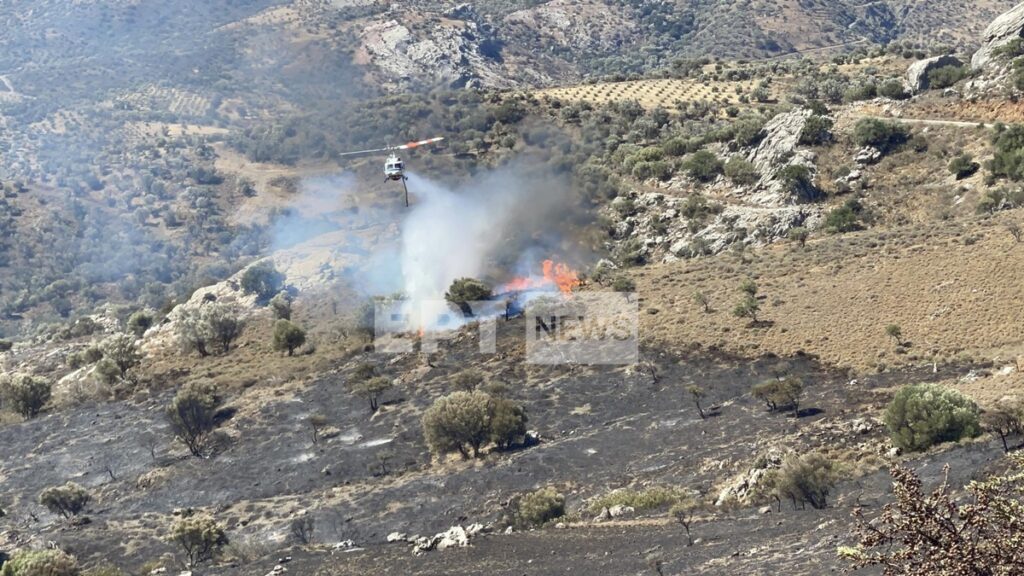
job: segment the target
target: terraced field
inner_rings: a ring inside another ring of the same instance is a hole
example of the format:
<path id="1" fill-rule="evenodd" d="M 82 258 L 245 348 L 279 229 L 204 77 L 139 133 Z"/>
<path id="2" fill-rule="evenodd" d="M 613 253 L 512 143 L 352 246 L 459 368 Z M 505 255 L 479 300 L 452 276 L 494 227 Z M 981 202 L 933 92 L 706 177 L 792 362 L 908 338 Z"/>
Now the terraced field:
<path id="1" fill-rule="evenodd" d="M 659 107 L 675 110 L 678 102 L 702 101 L 727 105 L 741 105 L 740 97 L 751 93 L 757 86 L 756 80 L 730 82 L 716 81 L 701 81 L 690 79 L 648 79 L 644 80 L 587 84 L 541 90 L 538 95 L 570 101 L 585 101 L 597 104 L 609 102 L 636 101 L 646 108 L 651 109 Z M 777 92 L 770 88 L 769 93 L 773 99 L 777 96 Z"/>

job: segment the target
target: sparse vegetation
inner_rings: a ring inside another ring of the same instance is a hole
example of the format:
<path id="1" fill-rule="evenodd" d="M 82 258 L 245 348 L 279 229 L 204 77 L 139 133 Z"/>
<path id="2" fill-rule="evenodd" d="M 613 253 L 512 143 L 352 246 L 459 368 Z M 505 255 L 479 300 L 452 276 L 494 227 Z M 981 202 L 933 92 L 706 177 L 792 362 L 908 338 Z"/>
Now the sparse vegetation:
<path id="1" fill-rule="evenodd" d="M 960 180 L 971 176 L 980 169 L 980 164 L 974 162 L 972 156 L 968 154 L 961 154 L 953 159 L 948 166 L 949 171 L 954 174 L 957 180 Z"/>
<path id="2" fill-rule="evenodd" d="M 593 500 L 587 505 L 587 511 L 591 514 L 596 514 L 606 508 L 611 508 L 615 506 L 624 506 L 633 508 L 636 512 L 660 509 L 667 507 L 686 499 L 688 495 L 679 489 L 670 487 L 656 486 L 639 490 L 627 488 L 616 490 Z"/>
<path id="3" fill-rule="evenodd" d="M 689 385 L 686 390 L 690 394 L 697 409 L 701 419 L 706 419 L 706 415 L 701 404 L 701 402 L 706 395 L 706 392 L 700 387 L 696 385 Z"/>
<path id="4" fill-rule="evenodd" d="M 993 435 L 999 438 L 1005 453 L 1009 453 L 1011 448 L 1008 442 L 1008 438 L 1024 434 L 1024 403 L 1018 397 L 1006 397 L 1001 399 L 993 406 L 982 414 L 981 422 L 983 427 Z"/>
<path id="5" fill-rule="evenodd" d="M 376 412 L 379 407 L 379 402 L 381 397 L 394 387 L 392 380 L 382 376 L 378 376 L 358 381 L 353 385 L 352 390 L 354 394 L 368 401 L 371 411 Z"/>
<path id="6" fill-rule="evenodd" d="M 894 445 L 906 451 L 921 451 L 940 443 L 975 437 L 980 434 L 979 413 L 977 406 L 960 392 L 935 384 L 915 384 L 900 389 L 886 409 L 884 420 Z"/>

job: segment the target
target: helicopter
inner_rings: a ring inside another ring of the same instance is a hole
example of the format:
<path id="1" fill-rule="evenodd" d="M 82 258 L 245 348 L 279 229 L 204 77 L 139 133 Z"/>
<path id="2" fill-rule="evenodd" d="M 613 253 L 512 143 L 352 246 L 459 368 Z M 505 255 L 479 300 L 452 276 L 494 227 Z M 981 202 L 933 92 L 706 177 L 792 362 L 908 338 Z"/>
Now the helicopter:
<path id="1" fill-rule="evenodd" d="M 405 168 L 403 160 L 395 151 L 414 149 L 418 147 L 443 141 L 445 137 L 435 137 L 430 139 L 412 142 L 397 146 L 389 146 L 379 149 L 340 153 L 338 157 L 365 155 L 387 152 L 388 154 L 384 167 L 385 182 L 390 181 L 401 181 L 403 185 L 404 191 L 405 207 L 409 207 L 409 199 L 408 188 L 406 182 L 408 179 L 404 172 Z"/>

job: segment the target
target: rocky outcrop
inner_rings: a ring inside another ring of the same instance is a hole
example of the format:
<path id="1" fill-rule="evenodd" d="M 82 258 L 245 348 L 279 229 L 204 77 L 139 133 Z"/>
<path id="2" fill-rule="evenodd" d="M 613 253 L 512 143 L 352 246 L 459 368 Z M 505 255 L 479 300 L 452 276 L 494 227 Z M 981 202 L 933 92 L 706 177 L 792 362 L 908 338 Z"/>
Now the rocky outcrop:
<path id="1" fill-rule="evenodd" d="M 754 466 L 725 485 L 720 491 L 715 503 L 717 507 L 731 502 L 748 503 L 755 494 L 755 490 L 769 470 L 780 468 L 785 454 L 777 448 L 771 448 L 765 454 Z"/>
<path id="2" fill-rule="evenodd" d="M 935 69 L 947 66 L 962 66 L 963 62 L 954 56 L 950 55 L 943 55 L 914 62 L 909 66 L 907 74 L 907 86 L 910 91 L 916 93 L 929 89 L 929 82 L 928 73 Z"/>
<path id="3" fill-rule="evenodd" d="M 497 64 L 479 50 L 484 34 L 475 23 L 467 21 L 451 21 L 422 30 L 413 30 L 397 20 L 387 20 L 370 25 L 363 29 L 361 37 L 365 58 L 381 69 L 388 79 L 393 79 L 396 88 L 404 86 L 414 79 L 429 79 L 434 82 L 441 81 L 454 88 L 479 86 L 498 87 L 509 87 L 509 83 L 499 72 Z"/>
<path id="4" fill-rule="evenodd" d="M 761 177 L 747 201 L 762 207 L 791 205 L 795 202 L 794 196 L 779 178 L 780 173 L 788 166 L 797 165 L 806 167 L 812 176 L 816 172 L 815 157 L 811 151 L 798 149 L 800 138 L 807 121 L 814 114 L 808 109 L 798 109 L 791 112 L 778 115 L 768 122 L 764 129 L 765 135 L 757 147 L 750 152 L 747 158 L 756 168 Z"/>
<path id="5" fill-rule="evenodd" d="M 413 543 L 413 553 L 418 555 L 433 550 L 444 550 L 449 548 L 464 547 L 469 546 L 470 539 L 484 532 L 486 527 L 477 523 L 464 528 L 460 525 L 453 526 L 446 531 L 427 537 L 421 537 L 417 536 L 407 537 L 403 534 L 397 533 L 388 534 L 387 542 L 399 542 L 404 541 Z"/>
<path id="6" fill-rule="evenodd" d="M 984 33 L 982 46 L 973 56 L 971 62 L 972 69 L 980 69 L 990 64 L 997 49 L 1015 39 L 1024 36 L 1024 3 L 1020 3 L 1012 9 L 996 18 L 986 29 Z"/>

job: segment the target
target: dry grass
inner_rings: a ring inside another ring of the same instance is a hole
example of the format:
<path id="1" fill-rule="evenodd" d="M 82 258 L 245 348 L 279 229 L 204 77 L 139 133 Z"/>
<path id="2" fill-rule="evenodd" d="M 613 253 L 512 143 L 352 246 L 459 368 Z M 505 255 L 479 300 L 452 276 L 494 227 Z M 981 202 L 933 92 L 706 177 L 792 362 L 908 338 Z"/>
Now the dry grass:
<path id="1" fill-rule="evenodd" d="M 818 356 L 825 362 L 864 371 L 904 365 L 920 365 L 968 358 L 1010 360 L 1023 350 L 1020 327 L 1024 321 L 1024 288 L 1016 277 L 1024 262 L 1024 246 L 1017 245 L 1003 227 L 1005 222 L 1022 220 L 1024 212 L 1013 211 L 963 227 L 952 223 L 928 224 L 814 239 L 803 250 L 791 244 L 775 246 L 760 252 L 654 266 L 635 271 L 641 301 L 641 335 L 680 350 L 695 343 L 746 355 L 770 353 L 788 355 L 804 352 Z M 763 327 L 753 327 L 730 313 L 741 296 L 737 286 L 747 277 L 755 278 L 760 287 Z M 901 349 L 885 335 L 885 326 L 898 323 L 909 346 Z M 710 295 L 714 312 L 707 314 L 692 299 L 696 289 Z"/>

